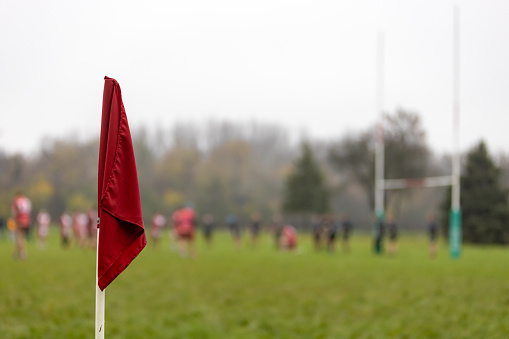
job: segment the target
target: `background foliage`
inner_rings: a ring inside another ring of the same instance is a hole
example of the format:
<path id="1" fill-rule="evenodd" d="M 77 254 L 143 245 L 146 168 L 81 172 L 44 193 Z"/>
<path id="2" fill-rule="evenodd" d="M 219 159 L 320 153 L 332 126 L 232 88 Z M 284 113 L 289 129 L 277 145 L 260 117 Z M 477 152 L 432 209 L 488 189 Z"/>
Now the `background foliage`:
<path id="1" fill-rule="evenodd" d="M 199 214 L 209 212 L 215 215 L 218 226 L 222 226 L 227 213 L 236 213 L 244 226 L 254 212 L 260 212 L 265 222 L 269 224 L 274 214 L 282 212 L 286 200 L 296 198 L 295 193 L 285 193 L 285 186 L 296 172 L 299 158 L 303 154 L 300 145 L 304 142 L 323 181 L 324 191 L 328 193 L 330 211 L 337 215 L 347 211 L 357 229 L 369 230 L 373 207 L 375 127 L 338 136 L 335 140 L 322 141 L 305 139 L 293 140 L 282 126 L 256 123 L 245 124 L 212 121 L 199 125 L 183 123 L 169 128 L 162 126 L 152 129 L 141 126 L 131 126 L 137 164 L 144 217 L 147 222 L 153 213 L 158 211 L 168 216 L 180 205 L 187 202 L 193 202 Z M 32 199 L 34 214 L 42 207 L 47 208 L 55 221 L 63 211 L 85 210 L 96 206 L 98 138 L 86 141 L 46 138 L 39 151 L 30 155 L 0 153 L 0 219 L 9 216 L 9 206 L 16 190 L 21 189 Z M 424 128 L 417 113 L 401 109 L 385 116 L 384 123 L 386 166 L 386 178 L 417 177 L 451 174 L 450 155 L 434 153 L 427 145 Z M 396 216 L 400 231 L 424 230 L 426 215 L 438 209 L 443 197 L 450 194 L 450 188 L 391 190 L 386 195 L 386 209 Z M 505 189 L 509 186 L 509 155 L 499 154 L 492 158 L 500 179 L 493 183 L 501 188 L 499 194 L 507 196 Z M 474 216 L 467 213 L 463 216 L 465 222 Z M 312 207 L 313 211 L 326 210 Z"/>
<path id="2" fill-rule="evenodd" d="M 495 165 L 488 152 L 486 145 L 482 142 L 470 150 L 467 155 L 463 173 L 461 179 L 461 191 L 460 195 L 463 221 L 462 228 L 463 240 L 467 242 L 482 244 L 505 244 L 509 243 L 509 221 L 508 190 L 501 187 L 501 173 L 500 168 Z M 444 217 L 446 215 L 447 207 L 450 207 L 451 195 L 445 195 L 442 207 Z M 445 221 L 443 219 L 443 225 L 447 225 Z M 447 233 L 447 226 L 445 229 Z"/>

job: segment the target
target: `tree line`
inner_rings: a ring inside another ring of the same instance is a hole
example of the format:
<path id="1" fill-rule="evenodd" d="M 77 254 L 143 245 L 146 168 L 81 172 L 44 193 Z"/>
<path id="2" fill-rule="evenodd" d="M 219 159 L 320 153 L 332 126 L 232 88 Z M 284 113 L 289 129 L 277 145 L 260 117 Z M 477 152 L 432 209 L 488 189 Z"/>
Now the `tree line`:
<path id="1" fill-rule="evenodd" d="M 260 213 L 268 226 L 273 215 L 284 212 L 288 215 L 322 213 L 348 213 L 358 229 L 369 229 L 374 205 L 374 166 L 375 126 L 339 136 L 335 141 L 306 140 L 292 141 L 287 130 L 277 125 L 257 123 L 244 124 L 228 122 L 210 121 L 202 124 L 181 123 L 165 129 L 162 125 L 153 130 L 131 126 L 144 216 L 147 221 L 153 213 L 160 212 L 169 215 L 176 209 L 187 202 L 192 202 L 200 214 L 213 213 L 220 224 L 227 214 L 235 213 L 244 224 L 254 212 Z M 0 217 L 8 217 L 11 200 L 17 190 L 22 190 L 32 201 L 34 213 L 41 208 L 46 208 L 55 220 L 64 211 L 87 210 L 97 205 L 97 166 L 99 142 L 98 137 L 82 142 L 66 139 L 46 139 L 36 154 L 29 156 L 18 154 L 10 155 L 0 150 Z M 384 117 L 385 160 L 386 178 L 416 178 L 428 176 L 451 175 L 450 155 L 436 154 L 429 148 L 419 114 L 401 109 Z M 386 209 L 397 215 L 401 230 L 422 230 L 425 225 L 425 215 L 431 211 L 446 213 L 450 188 L 429 188 L 392 191 L 386 191 Z M 482 175 L 491 176 L 491 181 L 498 191 L 498 210 L 507 209 L 507 188 L 509 184 L 509 155 L 501 154 L 494 160 L 484 144 L 484 149 L 484 159 L 495 168 L 484 173 L 482 160 L 470 160 L 470 155 L 462 156 L 464 173 L 469 173 L 469 168 L 479 166 Z M 498 232 L 490 232 L 497 239 L 506 237 L 507 223 L 505 212 L 499 212 Z M 463 195 L 468 190 L 462 190 L 462 201 L 468 206 L 469 197 Z M 473 218 L 464 212 L 464 223 Z M 311 178 L 301 172 L 311 170 Z M 484 211 L 485 215 L 496 213 Z"/>

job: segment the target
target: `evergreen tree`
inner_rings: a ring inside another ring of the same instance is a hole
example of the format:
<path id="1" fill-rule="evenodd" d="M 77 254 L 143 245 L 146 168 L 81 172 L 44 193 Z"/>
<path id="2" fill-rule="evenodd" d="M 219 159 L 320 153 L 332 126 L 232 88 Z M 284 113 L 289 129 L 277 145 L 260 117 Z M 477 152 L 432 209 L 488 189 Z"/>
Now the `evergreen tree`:
<path id="1" fill-rule="evenodd" d="M 462 214 L 462 227 L 463 241 L 472 243 L 483 244 L 505 244 L 509 243 L 509 207 L 507 197 L 507 191 L 500 186 L 500 170 L 494 163 L 489 154 L 485 143 L 481 142 L 478 146 L 474 147 L 467 155 L 466 165 L 461 180 L 461 189 L 460 194 Z M 443 224 L 447 235 L 448 227 L 448 218 L 451 205 L 451 195 L 448 190 L 442 206 L 443 212 Z"/>
<path id="2" fill-rule="evenodd" d="M 295 169 L 287 178 L 285 185 L 283 209 L 285 212 L 296 213 L 324 213 L 329 211 L 330 199 L 330 193 L 325 184 L 324 177 L 313 155 L 313 153 L 309 145 L 305 143 L 302 146 L 302 154 L 295 164 Z"/>

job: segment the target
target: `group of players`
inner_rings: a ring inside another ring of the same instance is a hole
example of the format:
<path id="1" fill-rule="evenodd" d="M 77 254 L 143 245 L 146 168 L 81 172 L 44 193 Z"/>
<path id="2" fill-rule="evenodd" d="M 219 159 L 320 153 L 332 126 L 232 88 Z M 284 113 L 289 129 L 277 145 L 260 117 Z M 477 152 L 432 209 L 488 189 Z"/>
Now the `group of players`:
<path id="1" fill-rule="evenodd" d="M 381 220 L 373 216 L 372 232 L 373 238 L 373 250 L 375 254 L 381 254 L 383 251 L 384 238 L 388 239 L 387 247 L 388 253 L 392 257 L 396 254 L 397 248 L 398 229 L 394 215 L 392 213 L 388 213 L 386 218 Z M 434 213 L 430 212 L 427 216 L 427 229 L 429 240 L 429 254 L 431 259 L 434 259 L 437 255 L 438 248 L 437 245 L 437 241 L 439 230 L 438 222 Z"/>
<path id="2" fill-rule="evenodd" d="M 315 250 L 327 249 L 328 251 L 335 252 L 335 244 L 338 236 L 341 236 L 343 250 L 345 253 L 350 251 L 349 240 L 353 226 L 347 214 L 343 214 L 339 220 L 337 220 L 331 215 L 327 215 L 321 216 L 314 216 L 311 225 Z"/>
<path id="3" fill-rule="evenodd" d="M 211 245 L 213 230 L 216 228 L 214 216 L 210 213 L 206 213 L 202 216 L 200 225 L 195 210 L 190 206 L 186 206 L 178 209 L 172 214 L 170 223 L 164 215 L 158 212 L 153 215 L 151 219 L 150 231 L 149 232 L 153 246 L 157 245 L 167 224 L 171 225 L 170 237 L 172 241 L 176 242 L 178 251 L 181 256 L 194 256 L 194 241 L 198 226 L 202 228 L 203 236 L 207 245 Z M 298 235 L 296 230 L 293 226 L 283 222 L 281 217 L 278 214 L 274 219 L 274 224 L 273 228 L 276 242 L 276 247 L 282 250 L 293 250 L 297 248 L 298 239 Z M 241 245 L 241 229 L 239 221 L 236 215 L 232 214 L 228 214 L 225 220 L 225 224 L 228 228 L 232 236 L 235 247 L 239 248 Z M 249 229 L 251 237 L 251 246 L 256 245 L 262 226 L 262 221 L 259 213 L 254 213 L 251 218 Z"/>
<path id="4" fill-rule="evenodd" d="M 65 212 L 59 217 L 60 233 L 63 247 L 69 247 L 72 241 L 81 248 L 89 247 L 94 249 L 96 245 L 96 223 L 97 215 L 95 209 L 91 209 L 87 212 L 76 211 L 72 214 Z M 336 220 L 332 215 L 314 216 L 312 221 L 311 227 L 315 250 L 324 249 L 334 252 L 336 239 L 341 234 L 344 253 L 349 251 L 349 239 L 352 228 L 352 224 L 345 213 L 340 220 Z M 26 240 L 32 222 L 31 217 L 31 201 L 20 192 L 15 197 L 11 205 L 11 217 L 7 223 L 7 227 L 11 232 L 15 241 L 14 258 L 25 259 L 27 255 L 26 248 Z M 189 205 L 176 210 L 171 217 L 171 239 L 176 243 L 178 252 L 181 256 L 195 256 L 194 242 L 197 225 L 197 216 L 193 206 Z M 289 224 L 284 222 L 280 214 L 273 217 L 271 230 L 274 236 L 276 248 L 291 251 L 296 249 L 298 244 L 298 234 L 296 228 Z M 393 255 L 396 250 L 397 229 L 393 217 L 389 216 L 385 223 L 374 222 L 374 252 L 380 254 L 383 234 L 387 231 L 389 240 L 389 254 Z M 41 209 L 36 218 L 36 228 L 37 242 L 40 247 L 44 247 L 50 230 L 51 217 L 46 210 Z M 150 236 L 154 246 L 156 246 L 167 223 L 166 217 L 160 213 L 155 213 L 151 219 Z M 229 229 L 236 247 L 240 247 L 241 241 L 241 231 L 238 219 L 234 214 L 229 214 L 225 221 Z M 213 214 L 205 213 L 200 221 L 206 243 L 210 245 L 215 222 Z M 430 256 L 435 258 L 437 250 L 436 241 L 438 231 L 438 225 L 432 213 L 428 220 L 430 240 Z M 254 213 L 248 226 L 251 236 L 251 244 L 255 245 L 261 230 L 262 219 L 259 213 Z"/>
<path id="5" fill-rule="evenodd" d="M 75 211 L 74 213 L 64 212 L 59 218 L 60 233 L 62 246 L 66 248 L 70 246 L 74 241 L 74 244 L 82 248 L 96 248 L 97 226 L 97 213 L 95 209 L 91 207 L 87 212 L 79 211 Z"/>
<path id="6" fill-rule="evenodd" d="M 194 210 L 191 206 L 187 206 L 181 208 L 174 212 L 172 216 L 173 226 L 172 239 L 176 241 L 178 251 L 181 256 L 195 256 L 194 243 L 196 224 L 196 214 Z M 156 213 L 151 217 L 150 236 L 155 247 L 160 239 L 167 220 L 162 213 Z"/>
<path id="7" fill-rule="evenodd" d="M 87 212 L 77 211 L 73 213 L 64 212 L 59 218 L 60 234 L 63 248 L 68 248 L 72 242 L 82 248 L 90 247 L 95 249 L 96 243 L 96 213 L 95 209 L 91 209 Z M 27 259 L 26 240 L 30 231 L 32 223 L 32 205 L 30 199 L 19 191 L 15 196 L 11 204 L 11 217 L 7 221 L 7 227 L 15 241 L 14 258 L 23 259 Z M 35 229 L 37 240 L 37 245 L 43 249 L 46 245 L 46 240 L 50 232 L 51 216 L 45 209 L 41 209 L 37 214 L 35 220 Z"/>
<path id="8" fill-rule="evenodd" d="M 97 215 L 95 209 L 91 209 L 87 212 L 77 211 L 73 213 L 64 212 L 59 218 L 60 234 L 62 246 L 67 249 L 72 243 L 82 248 L 96 248 L 96 223 Z M 13 254 L 15 258 L 23 259 L 27 258 L 26 242 L 32 223 L 32 205 L 30 199 L 19 191 L 11 203 L 11 218 L 7 221 L 7 226 L 15 240 L 15 249 Z M 175 211 L 171 217 L 172 224 L 171 239 L 176 243 L 178 252 L 181 256 L 195 256 L 194 242 L 197 226 L 197 218 L 195 210 L 190 206 L 185 206 Z M 292 225 L 282 223 L 282 218 L 275 216 L 274 221 L 274 234 L 276 238 L 276 246 L 281 249 L 288 250 L 294 250 L 297 246 L 298 235 L 296 230 Z M 50 232 L 51 216 L 44 208 L 38 212 L 35 222 L 38 247 L 45 247 L 47 238 Z M 156 246 L 167 223 L 166 217 L 160 213 L 152 215 L 149 233 L 154 246 Z M 241 231 L 237 217 L 233 214 L 229 214 L 225 220 L 232 235 L 235 245 L 239 248 L 241 240 Z M 206 242 L 210 245 L 215 222 L 212 214 L 207 213 L 202 216 L 203 234 Z M 261 229 L 261 217 L 259 213 L 254 213 L 250 225 L 251 241 L 254 246 Z"/>

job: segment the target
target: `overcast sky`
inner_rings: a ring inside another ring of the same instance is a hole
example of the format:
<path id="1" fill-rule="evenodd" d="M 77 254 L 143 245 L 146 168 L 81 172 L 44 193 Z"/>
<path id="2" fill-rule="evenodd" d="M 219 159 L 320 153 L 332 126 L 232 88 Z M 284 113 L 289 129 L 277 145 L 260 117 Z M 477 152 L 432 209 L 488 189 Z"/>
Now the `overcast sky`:
<path id="1" fill-rule="evenodd" d="M 119 80 L 131 129 L 143 125 L 150 128 L 170 126 L 177 122 L 200 122 L 212 119 L 239 122 L 259 121 L 286 126 L 291 135 L 325 139 L 339 138 L 348 131 L 358 131 L 373 125 L 378 117 L 376 109 L 376 70 L 377 32 L 383 30 L 385 38 L 384 111 L 392 112 L 399 107 L 417 112 L 421 115 L 430 146 L 437 152 L 450 152 L 452 147 L 453 65 L 453 9 L 456 4 L 460 10 L 461 30 L 461 117 L 460 148 L 465 151 L 481 139 L 486 140 L 492 152 L 509 151 L 507 131 L 509 127 L 509 1 L 455 1 L 441 0 L 419 1 L 299 1 L 291 0 L 223 1 L 0 1 L 0 148 L 9 152 L 35 152 L 44 136 L 57 137 L 74 135 L 84 139 L 99 134 L 104 75 Z"/>

